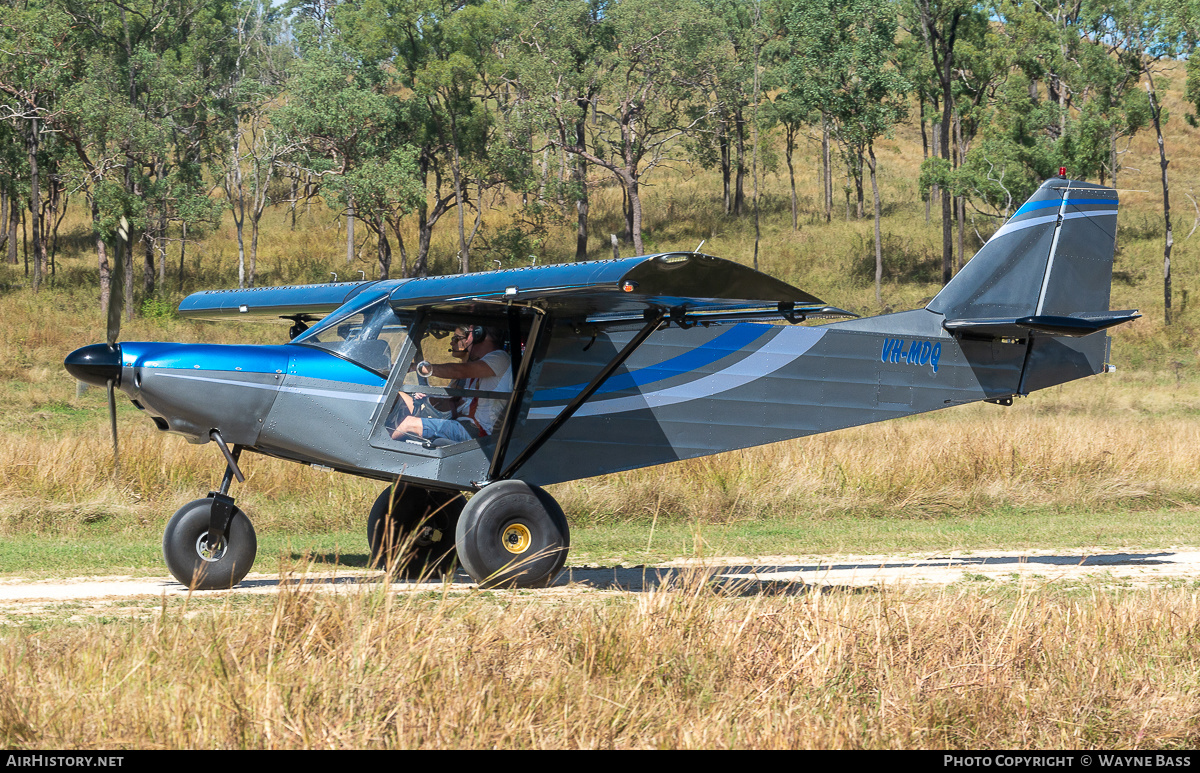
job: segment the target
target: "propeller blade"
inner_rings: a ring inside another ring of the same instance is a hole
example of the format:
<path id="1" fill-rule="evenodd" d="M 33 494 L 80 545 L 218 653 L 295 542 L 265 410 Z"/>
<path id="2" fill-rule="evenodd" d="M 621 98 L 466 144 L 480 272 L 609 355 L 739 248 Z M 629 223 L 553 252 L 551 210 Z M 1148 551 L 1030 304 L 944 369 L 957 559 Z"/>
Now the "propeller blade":
<path id="1" fill-rule="evenodd" d="M 107 381 L 107 395 L 112 437 L 114 457 L 114 476 L 119 478 L 120 472 L 118 441 L 114 384 L 113 380 Z"/>

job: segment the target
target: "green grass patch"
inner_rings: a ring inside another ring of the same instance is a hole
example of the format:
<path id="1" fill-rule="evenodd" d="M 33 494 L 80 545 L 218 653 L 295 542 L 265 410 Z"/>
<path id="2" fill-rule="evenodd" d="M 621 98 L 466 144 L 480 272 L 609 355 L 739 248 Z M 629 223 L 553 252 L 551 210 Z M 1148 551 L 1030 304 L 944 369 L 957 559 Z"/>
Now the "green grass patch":
<path id="1" fill-rule="evenodd" d="M 1163 549 L 1186 543 L 1189 535 L 1200 534 L 1200 509 L 1168 509 L 1145 512 L 1109 512 L 1098 515 L 1090 511 L 1008 510 L 957 518 L 896 519 L 852 516 L 776 518 L 725 524 L 702 524 L 671 521 L 654 523 L 605 523 L 573 528 L 570 566 L 609 566 L 659 563 L 678 558 L 921 553 L 981 550 Z M 167 573 L 161 554 L 161 531 L 157 525 L 128 530 L 104 525 L 57 535 L 11 534 L 0 540 L 0 575 L 36 578 L 109 575 L 161 576 Z M 367 568 L 368 556 L 364 530 L 329 531 L 260 531 L 254 572 L 273 573 L 301 566 Z"/>

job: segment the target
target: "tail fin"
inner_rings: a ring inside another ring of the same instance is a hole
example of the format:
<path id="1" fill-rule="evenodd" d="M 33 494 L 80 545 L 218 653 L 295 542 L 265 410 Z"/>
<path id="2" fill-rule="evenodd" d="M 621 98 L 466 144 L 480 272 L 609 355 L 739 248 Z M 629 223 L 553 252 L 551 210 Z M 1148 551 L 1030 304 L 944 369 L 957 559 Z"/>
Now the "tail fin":
<path id="1" fill-rule="evenodd" d="M 1106 367 L 1109 338 L 1100 331 L 1141 316 L 1135 311 L 1109 311 L 1118 201 L 1116 191 L 1084 182 L 1054 178 L 1043 184 L 927 306 L 928 310 L 944 315 L 943 328 L 962 339 L 1000 339 L 1024 345 L 1023 362 L 1014 392 L 1022 394 L 1102 372 Z"/>
<path id="2" fill-rule="evenodd" d="M 926 307 L 945 316 L 948 330 L 956 322 L 1015 321 L 1043 317 L 1065 317 L 1109 311 L 1118 203 L 1117 191 L 1082 181 L 1053 178 L 1043 184 Z"/>

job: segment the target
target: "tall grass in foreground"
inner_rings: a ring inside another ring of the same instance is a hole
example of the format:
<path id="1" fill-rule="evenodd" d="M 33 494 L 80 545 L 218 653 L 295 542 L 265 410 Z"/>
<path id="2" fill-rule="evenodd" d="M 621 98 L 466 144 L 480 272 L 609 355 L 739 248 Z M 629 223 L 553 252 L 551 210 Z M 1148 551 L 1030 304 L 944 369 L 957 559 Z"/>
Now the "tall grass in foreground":
<path id="1" fill-rule="evenodd" d="M 877 748 L 1194 748 L 1200 741 L 1200 596 L 1193 590 L 1069 594 L 1025 587 L 1005 597 L 955 591 L 764 595 L 761 588 L 715 590 L 698 575 L 638 597 L 579 597 L 558 605 L 541 596 L 473 594 L 460 597 L 398 596 L 373 588 L 336 596 L 288 589 L 261 607 L 166 601 L 141 619 L 12 633 L 0 640 L 0 744 L 5 748 L 350 748 L 375 747 L 632 748 L 856 747 Z"/>

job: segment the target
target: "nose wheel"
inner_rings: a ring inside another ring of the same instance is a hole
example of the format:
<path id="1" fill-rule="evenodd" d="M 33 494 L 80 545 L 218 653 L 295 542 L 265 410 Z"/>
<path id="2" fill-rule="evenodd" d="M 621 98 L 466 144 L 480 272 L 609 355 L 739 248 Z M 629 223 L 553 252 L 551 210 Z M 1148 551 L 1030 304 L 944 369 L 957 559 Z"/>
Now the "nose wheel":
<path id="1" fill-rule="evenodd" d="M 565 564 L 570 544 L 569 529 L 563 510 L 549 494 L 539 487 L 515 480 L 504 480 L 487 485 L 467 502 L 458 521 L 456 540 L 459 561 L 470 575 L 484 588 L 510 588 L 545 587 L 551 584 Z"/>
<path id="2" fill-rule="evenodd" d="M 228 589 L 241 581 L 249 571 L 256 557 L 257 545 L 255 532 L 247 516 L 230 501 L 228 527 L 223 534 L 213 527 L 213 506 L 222 506 L 214 496 L 190 502 L 179 509 L 169 521 L 163 536 L 163 555 L 169 570 L 176 580 L 194 590 Z"/>

